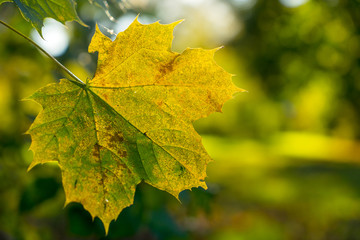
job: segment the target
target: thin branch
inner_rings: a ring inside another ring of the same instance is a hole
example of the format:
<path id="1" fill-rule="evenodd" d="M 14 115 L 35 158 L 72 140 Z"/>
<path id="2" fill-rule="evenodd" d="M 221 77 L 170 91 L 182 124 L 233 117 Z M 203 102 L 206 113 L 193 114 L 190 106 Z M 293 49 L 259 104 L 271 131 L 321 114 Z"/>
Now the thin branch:
<path id="1" fill-rule="evenodd" d="M 68 69 L 57 60 L 45 50 L 32 40 L 28 37 L 18 31 L 6 23 L 0 20 L 0 23 L 16 33 L 24 38 L 36 47 L 51 59 L 62 69 L 70 76 L 75 80 L 82 85 L 87 85 L 75 75 Z"/>

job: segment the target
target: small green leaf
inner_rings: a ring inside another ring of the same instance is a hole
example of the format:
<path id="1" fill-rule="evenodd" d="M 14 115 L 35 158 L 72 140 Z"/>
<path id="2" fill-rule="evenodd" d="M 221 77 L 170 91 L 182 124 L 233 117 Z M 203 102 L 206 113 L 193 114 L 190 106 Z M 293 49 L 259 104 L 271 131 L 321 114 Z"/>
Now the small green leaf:
<path id="1" fill-rule="evenodd" d="M 14 2 L 18 7 L 21 13 L 26 20 L 31 22 L 31 23 L 41 35 L 41 30 L 43 26 L 43 22 L 45 18 L 52 18 L 64 24 L 65 22 L 70 21 L 76 21 L 85 26 L 86 26 L 79 18 L 76 12 L 75 6 L 75 2 L 72 0 L 0 0 L 0 4 L 4 2 Z"/>

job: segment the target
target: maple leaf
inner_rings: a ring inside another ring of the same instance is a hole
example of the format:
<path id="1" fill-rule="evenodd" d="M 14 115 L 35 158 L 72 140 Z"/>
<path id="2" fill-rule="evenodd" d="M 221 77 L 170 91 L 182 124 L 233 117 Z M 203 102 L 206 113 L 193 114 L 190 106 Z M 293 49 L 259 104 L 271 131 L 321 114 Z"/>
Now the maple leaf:
<path id="1" fill-rule="evenodd" d="M 114 42 L 102 34 L 97 27 L 89 48 L 90 52 L 98 51 L 98 67 L 94 78 L 83 85 L 64 79 L 59 83 L 49 85 L 37 91 L 30 98 L 41 104 L 43 108 L 28 131 L 32 138 L 31 150 L 35 153 L 29 169 L 38 164 L 57 160 L 62 172 L 62 179 L 66 197 L 66 203 L 79 202 L 95 217 L 102 219 L 107 232 L 111 221 L 117 218 L 122 209 L 132 204 L 137 184 L 143 181 L 157 188 L 168 192 L 177 198 L 181 191 L 199 186 L 205 188 L 206 166 L 211 160 L 201 143 L 201 138 L 194 129 L 192 122 L 215 111 L 220 112 L 224 102 L 231 98 L 234 92 L 243 91 L 232 84 L 232 76 L 216 64 L 212 57 L 216 50 L 186 49 L 182 54 L 171 52 L 172 32 L 178 22 L 166 25 L 158 24 L 142 25 L 136 19 L 127 30 L 119 34 Z"/>
<path id="2" fill-rule="evenodd" d="M 44 0 L 0 0 L 0 4 L 4 2 L 13 2 L 16 4 L 24 18 L 32 24 L 41 36 L 41 30 L 43 26 L 43 22 L 45 18 L 52 18 L 64 24 L 65 22 L 70 21 L 76 21 L 85 26 L 86 26 L 79 18 L 76 12 L 75 6 L 75 2 L 72 0 L 58 0 L 54 1 Z"/>

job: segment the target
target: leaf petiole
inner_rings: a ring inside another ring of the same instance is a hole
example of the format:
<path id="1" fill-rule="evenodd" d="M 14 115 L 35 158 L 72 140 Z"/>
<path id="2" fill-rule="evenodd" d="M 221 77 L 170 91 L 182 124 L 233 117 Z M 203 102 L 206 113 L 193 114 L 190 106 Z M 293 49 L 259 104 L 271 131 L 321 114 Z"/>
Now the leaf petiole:
<path id="1" fill-rule="evenodd" d="M 51 59 L 72 78 L 82 85 L 86 85 L 84 82 L 75 75 L 68 69 L 63 65 L 56 59 L 45 50 L 36 43 L 31 39 L 15 29 L 6 23 L 0 20 L 0 23 L 5 26 L 11 30 L 24 38 L 32 44 L 41 51 L 47 56 Z"/>

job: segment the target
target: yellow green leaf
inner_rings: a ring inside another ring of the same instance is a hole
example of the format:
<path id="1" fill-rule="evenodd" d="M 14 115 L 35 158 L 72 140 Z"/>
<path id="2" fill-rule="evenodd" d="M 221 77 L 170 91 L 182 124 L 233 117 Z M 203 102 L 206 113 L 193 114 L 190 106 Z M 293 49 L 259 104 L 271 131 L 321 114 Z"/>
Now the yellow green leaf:
<path id="1" fill-rule="evenodd" d="M 94 78 L 83 85 L 64 79 L 59 83 L 46 86 L 35 93 L 31 98 L 41 104 L 43 108 L 28 131 L 32 138 L 31 149 L 34 153 L 34 159 L 30 167 L 51 161 L 57 161 L 61 168 L 67 203 L 72 202 L 79 202 L 95 217 L 99 217 L 103 222 L 107 231 L 111 221 L 115 219 L 124 208 L 132 204 L 137 184 L 143 181 L 176 197 L 181 191 L 199 186 L 205 188 L 206 167 L 211 160 L 201 143 L 201 138 L 194 129 L 192 123 L 197 119 L 208 116 L 212 112 L 221 111 L 222 106 L 234 93 L 242 90 L 234 86 L 231 80 L 232 76 L 216 64 L 213 57 L 216 50 L 186 49 L 182 54 L 171 52 L 172 32 L 177 23 L 162 25 L 158 23 L 143 26 L 136 19 L 125 32 L 119 33 L 114 43 L 97 29 L 89 47 L 90 52 L 98 52 L 98 67 Z"/>

